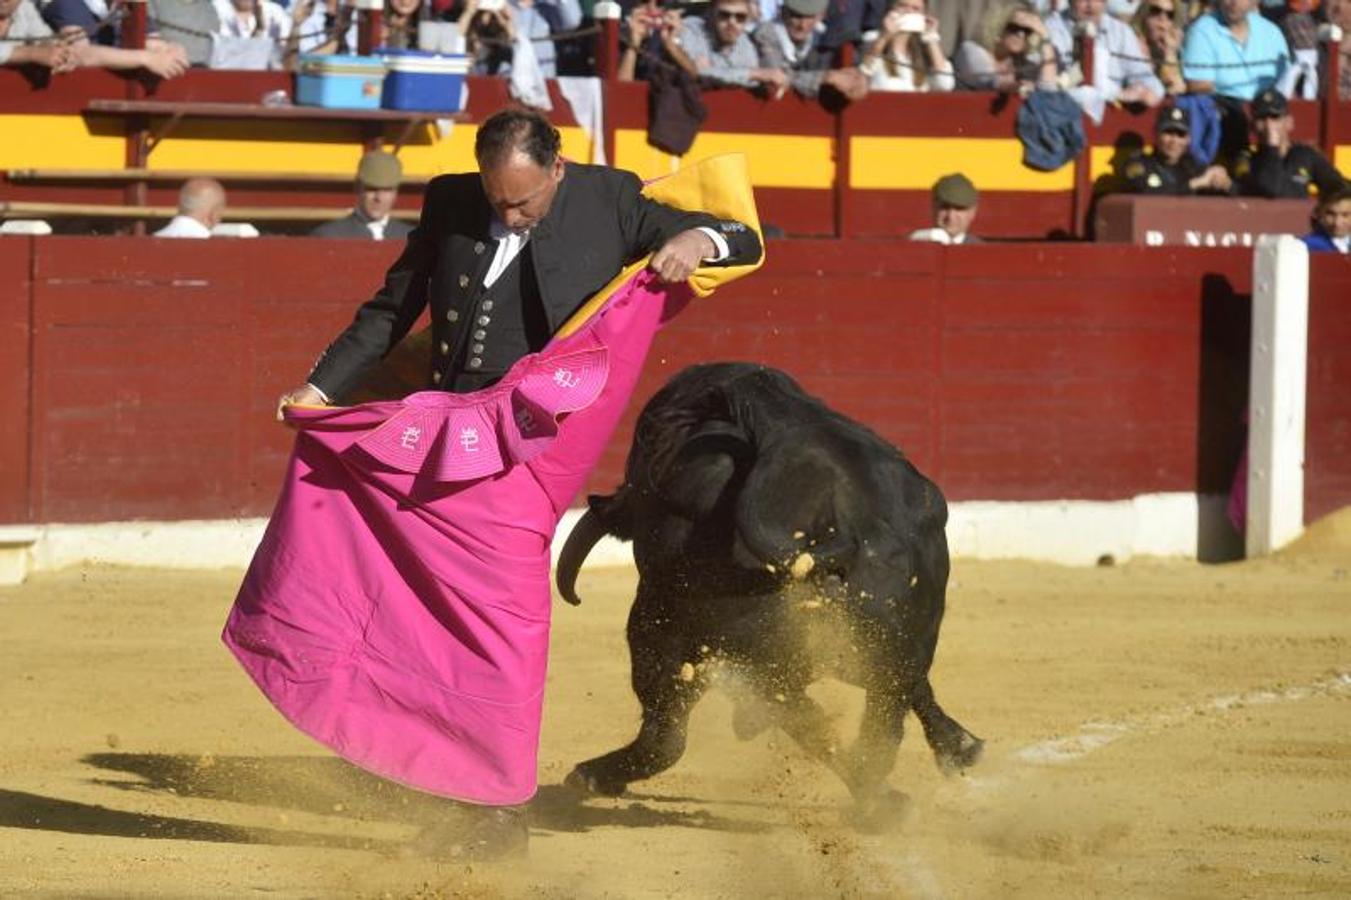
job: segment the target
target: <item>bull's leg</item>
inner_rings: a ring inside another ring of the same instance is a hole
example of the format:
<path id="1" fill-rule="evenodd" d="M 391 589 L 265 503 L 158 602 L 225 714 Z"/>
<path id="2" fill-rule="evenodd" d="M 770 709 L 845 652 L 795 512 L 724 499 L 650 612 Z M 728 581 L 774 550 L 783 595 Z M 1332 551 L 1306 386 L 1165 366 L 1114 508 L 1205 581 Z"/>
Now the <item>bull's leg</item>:
<path id="1" fill-rule="evenodd" d="M 606 796 L 620 796 L 630 782 L 651 777 L 675 764 L 685 752 L 689 713 L 706 689 L 706 678 L 692 664 L 682 649 L 669 645 L 659 649 L 633 646 L 633 685 L 642 706 L 642 719 L 638 735 L 630 744 L 602 756 L 578 764 L 564 782 L 570 786 Z"/>
<path id="2" fill-rule="evenodd" d="M 969 732 L 959 723 L 947 715 L 937 703 L 930 683 L 927 677 L 917 683 L 913 699 L 913 708 L 924 730 L 926 739 L 934 754 L 940 769 L 949 773 L 959 772 L 974 765 L 983 753 L 984 742 Z"/>
<path id="3" fill-rule="evenodd" d="M 873 685 L 867 688 L 863 719 L 857 741 L 843 756 L 841 767 L 856 803 L 846 818 L 859 830 L 870 832 L 886 831 L 900 823 L 908 801 L 905 794 L 887 788 L 886 780 L 894 766 L 903 731 L 904 718 L 909 707 L 909 697 L 892 685 L 883 686 Z"/>

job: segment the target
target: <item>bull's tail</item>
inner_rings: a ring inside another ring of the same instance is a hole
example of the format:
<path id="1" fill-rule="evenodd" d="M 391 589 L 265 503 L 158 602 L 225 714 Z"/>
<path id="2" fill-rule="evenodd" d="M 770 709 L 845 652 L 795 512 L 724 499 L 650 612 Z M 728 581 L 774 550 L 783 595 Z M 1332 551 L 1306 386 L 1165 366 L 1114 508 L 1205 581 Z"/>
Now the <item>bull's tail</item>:
<path id="1" fill-rule="evenodd" d="M 560 553 L 555 576 L 556 585 L 562 597 L 571 605 L 580 605 L 581 600 L 576 593 L 576 579 L 579 571 L 590 551 L 599 540 L 607 534 L 608 530 L 603 520 L 592 508 L 588 508 L 572 529 Z"/>

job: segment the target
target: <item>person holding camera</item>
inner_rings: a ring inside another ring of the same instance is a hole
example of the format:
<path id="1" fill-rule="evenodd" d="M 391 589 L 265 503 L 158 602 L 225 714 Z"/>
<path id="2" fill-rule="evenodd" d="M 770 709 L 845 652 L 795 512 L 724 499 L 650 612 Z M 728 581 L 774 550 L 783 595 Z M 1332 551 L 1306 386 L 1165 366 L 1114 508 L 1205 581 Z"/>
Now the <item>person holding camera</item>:
<path id="1" fill-rule="evenodd" d="M 925 0 L 895 0 L 882 20 L 881 33 L 864 54 L 859 68 L 869 80 L 869 87 L 876 91 L 910 92 L 951 91 L 955 85 L 952 63 L 942 54 L 938 20 L 926 12 Z"/>
<path id="2" fill-rule="evenodd" d="M 466 14 L 461 20 L 466 39 L 467 50 L 474 61 L 471 68 L 473 74 L 506 75 L 510 73 L 513 54 L 513 44 L 518 34 L 531 43 L 543 79 L 557 77 L 557 50 L 550 36 L 575 29 L 581 24 L 582 14 L 578 0 L 466 0 Z"/>
<path id="3" fill-rule="evenodd" d="M 1035 89 L 1056 89 L 1060 69 L 1058 55 L 1048 40 L 1045 24 L 1032 6 L 1024 0 L 1015 0 L 991 9 L 986 22 L 982 42 L 966 41 L 959 46 L 953 61 L 957 81 L 966 89 L 1025 94 Z"/>
<path id="4" fill-rule="evenodd" d="M 821 45 L 821 26 L 829 0 L 783 0 L 776 20 L 763 22 L 755 31 L 752 39 L 758 51 L 760 65 L 764 68 L 772 68 L 784 71 L 793 90 L 803 97 L 812 98 L 817 96 L 823 86 L 833 88 L 850 100 L 860 99 L 868 93 L 868 79 L 856 68 L 831 69 L 834 53 Z"/>
<path id="5" fill-rule="evenodd" d="M 623 46 L 616 76 L 621 81 L 648 80 L 650 68 L 654 59 L 671 59 L 670 50 L 678 38 L 682 28 L 682 12 L 677 8 L 663 8 L 658 0 L 649 0 L 642 4 L 634 7 L 626 20 Z"/>

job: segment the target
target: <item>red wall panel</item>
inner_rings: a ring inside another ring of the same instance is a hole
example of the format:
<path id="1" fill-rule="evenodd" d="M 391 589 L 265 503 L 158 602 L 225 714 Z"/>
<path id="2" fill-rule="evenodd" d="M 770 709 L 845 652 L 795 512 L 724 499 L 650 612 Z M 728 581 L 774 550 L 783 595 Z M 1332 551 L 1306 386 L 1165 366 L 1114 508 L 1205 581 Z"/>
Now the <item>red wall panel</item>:
<path id="1" fill-rule="evenodd" d="M 24 237 L 0 237 L 0 423 L 4 423 L 0 430 L 0 523 L 31 521 L 31 512 L 28 504 L 30 468 L 29 446 L 32 300 L 30 278 L 33 239 Z"/>
<path id="2" fill-rule="evenodd" d="M 857 241 L 772 241 L 764 270 L 689 308 L 659 336 L 632 407 L 590 484 L 605 491 L 617 484 L 637 408 L 670 376 L 689 363 L 730 359 L 762 361 L 790 370 L 807 388 L 897 443 L 956 500 L 1110 499 L 1157 491 L 1224 491 L 1241 447 L 1246 388 L 1250 256 L 1246 251 L 1045 245 L 989 245 L 960 248 L 861 239 Z M 0 401 L 14 426 L 0 440 L 0 505 L 5 521 L 94 521 L 143 518 L 209 518 L 266 514 L 275 495 L 291 436 L 271 419 L 276 396 L 302 378 L 317 354 L 373 290 L 397 245 L 288 239 L 157 243 L 134 238 L 0 240 L 4 383 Z M 1350 267 L 1342 260 L 1315 260 L 1311 318 L 1308 480 L 1310 515 L 1351 502 L 1351 362 Z M 24 276 L 30 246 L 35 254 L 31 290 Z M 32 371 L 32 414 L 26 408 L 28 371 Z"/>
<path id="3" fill-rule="evenodd" d="M 1310 267 L 1309 358 L 1307 370 L 1305 516 L 1310 521 L 1351 502 L 1351 259 L 1333 254 L 1312 254 Z"/>

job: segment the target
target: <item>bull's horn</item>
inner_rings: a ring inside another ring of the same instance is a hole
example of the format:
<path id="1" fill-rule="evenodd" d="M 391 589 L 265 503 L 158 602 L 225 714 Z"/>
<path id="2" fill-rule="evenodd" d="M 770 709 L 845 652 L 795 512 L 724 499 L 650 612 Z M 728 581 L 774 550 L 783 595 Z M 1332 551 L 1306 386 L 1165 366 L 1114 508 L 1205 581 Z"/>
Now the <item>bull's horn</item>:
<path id="1" fill-rule="evenodd" d="M 577 522 L 570 533 L 560 553 L 555 575 L 555 582 L 561 596 L 571 605 L 580 605 L 581 601 L 575 590 L 576 577 L 591 548 L 608 533 L 601 520 L 592 510 L 588 509 Z"/>

